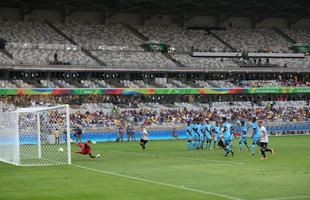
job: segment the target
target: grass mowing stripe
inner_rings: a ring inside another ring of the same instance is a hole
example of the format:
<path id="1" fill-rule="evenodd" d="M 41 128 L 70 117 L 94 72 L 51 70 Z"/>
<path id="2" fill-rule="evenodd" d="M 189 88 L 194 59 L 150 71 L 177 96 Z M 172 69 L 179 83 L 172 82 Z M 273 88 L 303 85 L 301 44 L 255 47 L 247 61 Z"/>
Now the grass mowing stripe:
<path id="1" fill-rule="evenodd" d="M 208 161 L 217 162 L 223 164 L 230 164 L 228 165 L 235 164 L 245 164 L 244 162 L 232 161 L 213 160 L 207 159 L 202 159 L 186 157 L 170 156 L 164 155 L 150 154 L 146 153 L 146 154 L 132 152 L 116 151 L 114 150 L 109 152 L 119 153 L 128 154 L 136 155 L 151 156 L 156 156 L 166 158 L 171 158 L 187 160 L 203 161 L 210 162 Z"/>
<path id="2" fill-rule="evenodd" d="M 122 177 L 130 179 L 139 181 L 146 182 L 159 185 L 166 186 L 173 188 L 190 191 L 200 193 L 206 194 L 232 200 L 242 200 L 242 199 L 226 195 L 217 193 L 200 190 L 183 186 L 179 186 L 171 184 L 155 181 L 150 180 L 132 176 L 121 174 L 109 171 L 101 170 L 96 169 L 83 166 L 79 165 L 71 164 L 71 166 L 75 166 L 75 167 L 83 169 L 100 173 Z"/>
<path id="3" fill-rule="evenodd" d="M 284 200 L 299 199 L 306 199 L 310 198 L 310 195 L 303 195 L 301 196 L 295 196 L 289 197 L 275 198 L 261 199 L 262 200 Z"/>

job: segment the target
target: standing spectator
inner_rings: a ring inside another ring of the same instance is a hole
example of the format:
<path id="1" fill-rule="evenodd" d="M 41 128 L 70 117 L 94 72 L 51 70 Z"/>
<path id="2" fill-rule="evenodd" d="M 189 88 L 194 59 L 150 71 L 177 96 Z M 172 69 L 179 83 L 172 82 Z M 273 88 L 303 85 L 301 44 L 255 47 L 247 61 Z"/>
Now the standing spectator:
<path id="1" fill-rule="evenodd" d="M 57 65 L 58 61 L 58 56 L 57 52 L 55 52 L 54 57 L 54 63 L 56 63 Z"/>

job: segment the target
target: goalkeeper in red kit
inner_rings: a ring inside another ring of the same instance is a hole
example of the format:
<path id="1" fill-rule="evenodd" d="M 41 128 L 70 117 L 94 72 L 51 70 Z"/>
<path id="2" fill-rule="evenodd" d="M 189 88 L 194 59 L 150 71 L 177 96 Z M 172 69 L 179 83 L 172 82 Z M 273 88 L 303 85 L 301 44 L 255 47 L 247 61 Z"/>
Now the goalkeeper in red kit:
<path id="1" fill-rule="evenodd" d="M 97 156 L 92 155 L 92 150 L 90 145 L 92 142 L 90 141 L 88 141 L 84 143 L 79 143 L 75 145 L 81 148 L 81 151 L 76 151 L 75 153 L 79 154 L 88 155 L 89 155 L 90 158 L 99 158 L 100 156 L 100 154 L 95 155 Z"/>

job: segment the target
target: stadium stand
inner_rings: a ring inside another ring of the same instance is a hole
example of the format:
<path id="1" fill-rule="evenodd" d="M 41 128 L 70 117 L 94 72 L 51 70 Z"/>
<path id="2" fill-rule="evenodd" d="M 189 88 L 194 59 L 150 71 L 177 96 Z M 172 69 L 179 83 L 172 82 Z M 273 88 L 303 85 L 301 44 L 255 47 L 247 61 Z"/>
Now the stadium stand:
<path id="1" fill-rule="evenodd" d="M 166 68 L 173 68 L 181 66 L 192 68 L 237 68 L 239 65 L 258 64 L 252 60 L 238 60 L 230 58 L 208 58 L 194 57 L 190 56 L 192 51 L 213 52 L 225 52 L 232 51 L 224 44 L 228 44 L 239 51 L 254 52 L 290 52 L 292 51 L 288 48 L 294 44 L 280 35 L 276 30 L 271 28 L 249 29 L 239 29 L 233 28 L 225 30 L 214 30 L 210 31 L 202 30 L 185 29 L 177 26 L 169 25 L 154 26 L 156 25 L 142 26 L 137 25 L 129 26 L 120 24 L 110 25 L 91 25 L 79 22 L 71 22 L 67 23 L 35 21 L 34 20 L 26 22 L 16 21 L 1 18 L 0 36 L 5 42 L 6 51 L 12 56 L 12 59 L 0 51 L 0 60 L 1 64 L 12 64 L 61 65 L 90 66 L 94 67 L 106 64 L 110 67 L 116 67 L 125 68 L 129 67 Z M 309 56 L 303 58 L 271 58 L 267 66 L 263 61 L 261 65 L 266 67 L 273 66 L 284 68 L 309 68 L 310 64 Z M 148 52 L 151 50 L 141 47 L 146 42 L 162 42 L 176 49 L 176 55 L 167 55 L 157 52 Z M 308 30 L 278 29 L 284 34 L 302 44 L 309 44 Z M 131 28 L 135 30 L 149 41 L 146 41 L 137 36 Z M 56 51 L 59 59 L 55 61 L 54 55 Z"/>
<path id="2" fill-rule="evenodd" d="M 209 116 L 211 119 L 216 120 L 221 118 L 221 116 L 227 116 L 233 119 L 249 119 L 253 116 L 257 116 L 270 122 L 309 121 L 310 110 L 305 101 L 299 101 L 289 102 L 283 101 L 285 102 L 264 102 L 264 105 L 258 106 L 259 105 L 254 106 L 249 102 L 214 102 L 210 110 L 202 110 L 192 104 L 186 103 L 178 103 L 174 105 L 180 109 L 168 109 L 162 108 L 159 110 L 159 106 L 155 104 L 153 106 L 157 106 L 157 109 L 151 109 L 150 105 L 144 105 L 139 109 L 134 109 L 128 110 L 126 109 L 120 110 L 120 114 L 119 118 L 115 118 L 106 112 L 100 111 L 89 112 L 87 111 L 83 112 L 77 111 L 71 115 L 72 122 L 72 126 L 81 125 L 85 127 L 108 126 L 115 126 L 117 120 L 119 119 L 139 125 L 149 126 L 156 125 L 168 126 L 180 124 L 183 124 L 187 121 L 191 121 L 198 116 Z M 87 109 L 92 110 L 89 106 Z M 273 108 L 269 108 L 271 104 Z"/>
<path id="3" fill-rule="evenodd" d="M 17 48 L 9 48 L 8 51 L 12 54 L 15 61 L 15 63 L 28 64 L 41 64 L 45 65 L 49 64 L 56 65 L 75 65 L 79 66 L 83 65 L 85 66 L 90 65 L 95 66 L 99 65 L 95 61 L 86 55 L 81 51 L 69 50 L 68 51 L 64 50 L 39 49 L 21 48 L 15 49 Z M 56 53 L 58 54 L 58 58 L 57 62 L 54 58 L 54 54 Z"/>
<path id="4" fill-rule="evenodd" d="M 142 41 L 133 34 L 122 25 L 121 24 L 111 25 L 91 25 L 76 23 L 65 23 L 67 24 L 56 23 L 55 26 L 62 31 L 76 42 L 81 45 L 89 49 L 98 50 L 96 49 L 107 50 L 118 50 L 135 51 L 139 51 L 143 50 L 141 46 Z"/>
<path id="5" fill-rule="evenodd" d="M 14 64 L 14 61 L 8 57 L 0 51 L 0 63 L 3 64 Z"/>
<path id="6" fill-rule="evenodd" d="M 117 52 L 109 51 L 92 51 L 92 53 L 107 64 L 107 66 L 122 67 L 129 67 L 136 68 L 134 67 L 145 68 L 157 68 L 176 67 L 175 63 L 165 57 L 160 53 L 156 52 L 133 52 L 115 51 Z"/>
<path id="7" fill-rule="evenodd" d="M 185 30 L 179 27 L 170 25 L 168 26 L 134 26 L 137 30 L 151 40 L 156 41 L 163 42 L 175 48 L 177 52 L 191 52 L 195 49 L 201 51 L 217 51 L 222 52 L 226 50 L 224 44 L 223 44 L 207 32 L 203 30 Z"/>
<path id="8" fill-rule="evenodd" d="M 216 35 L 220 37 L 226 42 L 232 45 L 232 46 L 240 51 L 255 52 L 290 52 L 289 47 L 292 45 L 288 41 L 281 37 L 275 32 L 272 29 L 263 28 L 259 29 L 233 29 L 222 31 L 213 31 Z"/>
<path id="9" fill-rule="evenodd" d="M 310 44 L 310 30 L 306 29 L 294 29 L 296 30 L 284 28 L 282 29 L 281 29 L 285 34 L 296 41 L 297 43 L 302 44 Z"/>
<path id="10" fill-rule="evenodd" d="M 26 43 L 41 44 L 39 43 L 48 44 L 70 44 L 67 40 L 57 33 L 46 24 L 46 23 L 38 21 L 34 21 L 24 22 L 5 19 L 0 19 L 0 37 L 1 37 L 6 40 L 7 43 Z"/>

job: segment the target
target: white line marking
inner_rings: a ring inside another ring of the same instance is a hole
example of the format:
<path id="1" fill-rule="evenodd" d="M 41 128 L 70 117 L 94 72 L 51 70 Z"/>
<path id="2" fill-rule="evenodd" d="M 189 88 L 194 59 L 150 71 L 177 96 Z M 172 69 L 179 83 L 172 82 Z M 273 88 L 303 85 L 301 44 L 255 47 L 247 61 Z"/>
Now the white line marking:
<path id="1" fill-rule="evenodd" d="M 109 151 L 111 152 L 127 154 L 138 155 L 146 156 L 150 156 L 168 158 L 183 159 L 188 160 L 203 161 L 208 162 L 213 161 L 211 162 L 216 162 L 224 164 L 245 164 L 244 162 L 232 161 L 225 161 L 219 160 L 205 159 L 193 158 L 187 157 L 171 156 L 163 155 L 151 154 L 145 153 L 147 154 L 141 153 L 129 152 L 117 151 L 111 150 L 113 151 Z"/>
<path id="2" fill-rule="evenodd" d="M 263 200 L 284 200 L 299 199 L 305 199 L 310 198 L 310 195 L 301 195 L 303 196 L 298 196 L 286 197 L 274 198 L 260 199 Z"/>
<path id="3" fill-rule="evenodd" d="M 122 177 L 134 180 L 150 183 L 159 185 L 166 186 L 173 188 L 190 191 L 199 193 L 211 195 L 224 198 L 226 199 L 237 200 L 242 200 L 242 199 L 226 195 L 217 193 L 200 190 L 183 186 L 179 186 L 167 183 L 159 182 L 141 178 L 117 173 L 108 171 L 95 169 L 83 166 L 72 164 L 71 165 L 73 166 L 84 169 L 100 173 Z"/>

